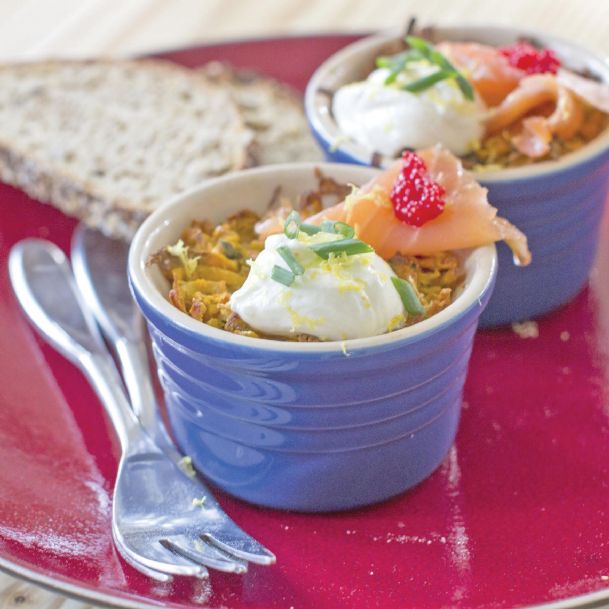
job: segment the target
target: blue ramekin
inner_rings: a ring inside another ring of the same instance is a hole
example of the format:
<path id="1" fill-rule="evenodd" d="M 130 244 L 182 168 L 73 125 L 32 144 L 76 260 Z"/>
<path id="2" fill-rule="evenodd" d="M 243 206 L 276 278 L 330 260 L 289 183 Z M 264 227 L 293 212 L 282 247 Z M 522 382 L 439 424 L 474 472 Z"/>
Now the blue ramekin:
<path id="1" fill-rule="evenodd" d="M 129 275 L 134 295 L 147 321 L 172 431 L 182 451 L 192 457 L 195 466 L 212 482 L 228 493 L 259 505 L 303 511 L 332 511 L 370 504 L 398 494 L 424 479 L 441 463 L 453 441 L 458 425 L 462 392 L 474 335 L 480 315 L 492 292 L 496 271 L 496 253 L 493 245 L 462 252 L 466 273 L 464 290 L 448 308 L 415 326 L 380 336 L 343 342 L 297 343 L 241 337 L 197 322 L 173 307 L 165 297 L 169 287 L 157 269 L 146 264 L 149 255 L 178 239 L 181 230 L 196 218 L 218 222 L 244 207 L 263 212 L 278 184 L 290 199 L 315 188 L 314 167 L 342 182 L 365 183 L 377 170 L 350 165 L 298 164 L 255 169 L 212 180 L 159 209 L 144 222 L 132 242 L 129 258 Z"/>
<path id="2" fill-rule="evenodd" d="M 477 179 L 489 190 L 489 202 L 499 210 L 499 215 L 508 219 L 527 235 L 533 258 L 532 264 L 524 269 L 514 266 L 509 248 L 501 242 L 498 247 L 499 270 L 495 292 L 480 321 L 480 327 L 494 327 L 537 317 L 553 310 L 568 302 L 586 284 L 597 247 L 600 222 L 609 190 L 609 129 L 583 148 L 560 159 L 517 168 L 480 172 Z M 376 56 L 392 51 L 402 35 L 393 31 L 360 40 L 340 50 L 321 65 L 309 81 L 305 97 L 305 109 L 313 133 L 330 161 L 385 166 L 393 160 L 372 153 L 340 133 L 331 113 L 331 93 L 344 84 L 362 79 L 373 69 Z M 564 64 L 574 69 L 587 69 L 609 83 L 609 65 L 601 58 L 568 42 L 536 32 L 517 29 L 476 26 L 472 27 L 434 27 L 434 36 L 436 40 L 473 41 L 499 46 L 511 44 L 521 37 L 531 38 L 554 50 Z"/>

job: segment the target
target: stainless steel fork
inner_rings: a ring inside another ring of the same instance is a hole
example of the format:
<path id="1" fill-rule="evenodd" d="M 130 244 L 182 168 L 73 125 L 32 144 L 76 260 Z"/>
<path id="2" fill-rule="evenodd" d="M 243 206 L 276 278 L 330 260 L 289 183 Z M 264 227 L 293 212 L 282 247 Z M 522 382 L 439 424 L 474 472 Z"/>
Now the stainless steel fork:
<path id="1" fill-rule="evenodd" d="M 111 344 L 118 358 L 132 406 L 141 423 L 155 442 L 174 463 L 179 464 L 183 458 L 168 435 L 161 417 L 151 379 L 148 357 L 145 345 L 143 321 L 131 294 L 127 278 L 127 266 L 128 246 L 125 242 L 109 238 L 81 224 L 75 232 L 72 241 L 71 255 L 74 274 L 78 288 L 107 341 Z M 206 542 L 226 552 L 231 557 L 266 566 L 275 562 L 274 555 L 234 523 L 215 501 L 212 492 L 199 480 L 199 495 L 206 497 L 206 505 L 213 508 L 218 516 L 214 523 L 210 523 L 203 536 Z"/>
<path id="2" fill-rule="evenodd" d="M 247 563 L 206 540 L 206 535 L 222 528 L 225 521 L 240 531 L 223 512 L 211 494 L 201 497 L 202 487 L 199 481 L 184 474 L 142 428 L 125 395 L 120 376 L 92 317 L 75 285 L 69 263 L 62 252 L 54 244 L 30 238 L 16 245 L 10 253 L 9 272 L 15 293 L 26 315 L 47 341 L 83 371 L 98 394 L 113 424 L 120 442 L 122 454 L 114 492 L 112 533 L 118 549 L 132 565 L 156 579 L 166 580 L 172 575 L 187 575 L 205 577 L 208 573 L 205 565 L 225 571 L 243 573 L 247 568 Z M 267 552 L 266 565 L 274 561 L 273 555 Z"/>

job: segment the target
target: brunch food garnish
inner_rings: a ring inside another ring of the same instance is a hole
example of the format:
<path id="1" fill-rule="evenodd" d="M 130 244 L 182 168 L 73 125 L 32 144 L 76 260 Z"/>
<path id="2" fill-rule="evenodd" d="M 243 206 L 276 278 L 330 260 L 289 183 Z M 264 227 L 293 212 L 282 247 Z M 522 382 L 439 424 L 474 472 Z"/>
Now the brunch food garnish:
<path id="1" fill-rule="evenodd" d="M 466 167 L 478 170 L 509 167 L 558 158 L 579 148 L 599 135 L 609 124 L 609 85 L 566 69 L 552 50 L 535 47 L 528 42 L 518 42 L 508 47 L 498 48 L 471 42 L 441 42 L 435 46 L 421 38 L 410 36 L 406 38 L 409 49 L 394 56 L 377 58 L 377 67 L 364 81 L 348 84 L 338 89 L 333 96 L 332 113 L 342 133 L 369 149 L 390 157 L 398 156 L 403 150 L 424 147 L 439 143 L 461 157 Z"/>
<path id="2" fill-rule="evenodd" d="M 183 232 L 179 241 L 151 257 L 171 283 L 169 301 L 189 316 L 214 327 L 245 336 L 302 341 L 344 340 L 379 335 L 418 323 L 451 304 L 465 278 L 459 250 L 503 240 L 512 248 L 516 264 L 528 264 L 531 258 L 525 235 L 507 221 L 496 216 L 497 210 L 488 203 L 485 190 L 450 152 L 439 146 L 417 152 L 407 152 L 388 169 L 360 188 L 342 186 L 321 175 L 320 190 L 303 197 L 296 211 L 290 201 L 275 199 L 264 219 L 246 208 L 216 227 L 207 221 L 194 221 Z M 332 193 L 339 203 L 323 208 L 322 198 Z"/>

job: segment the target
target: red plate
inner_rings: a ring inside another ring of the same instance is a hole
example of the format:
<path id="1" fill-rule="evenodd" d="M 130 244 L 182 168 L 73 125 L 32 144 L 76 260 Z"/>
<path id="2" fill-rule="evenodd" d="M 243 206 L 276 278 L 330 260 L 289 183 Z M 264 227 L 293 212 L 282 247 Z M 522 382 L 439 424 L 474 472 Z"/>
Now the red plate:
<path id="1" fill-rule="evenodd" d="M 276 567 L 252 567 L 245 577 L 212 573 L 209 583 L 180 579 L 169 585 L 154 584 L 124 563 L 113 548 L 110 533 L 110 498 L 118 452 L 117 445 L 94 395 L 77 370 L 37 339 L 18 308 L 10 290 L 5 262 L 11 245 L 27 236 L 43 236 L 66 248 L 76 222 L 8 187 L 0 190 L 0 566 L 10 572 L 96 602 L 134 606 L 284 609 L 416 608 L 423 609 L 527 606 L 570 598 L 562 607 L 609 598 L 609 228 L 605 224 L 603 249 L 591 284 L 568 306 L 538 323 L 538 338 L 522 338 L 510 330 L 480 333 L 476 340 L 458 442 L 441 468 L 415 490 L 377 507 L 333 515 L 303 515 L 259 509 L 219 494 L 227 513 L 278 555 Z M 239 42 L 168 53 L 164 56 L 190 67 L 219 58 L 259 70 L 302 89 L 317 64 L 354 37 L 326 36 Z"/>

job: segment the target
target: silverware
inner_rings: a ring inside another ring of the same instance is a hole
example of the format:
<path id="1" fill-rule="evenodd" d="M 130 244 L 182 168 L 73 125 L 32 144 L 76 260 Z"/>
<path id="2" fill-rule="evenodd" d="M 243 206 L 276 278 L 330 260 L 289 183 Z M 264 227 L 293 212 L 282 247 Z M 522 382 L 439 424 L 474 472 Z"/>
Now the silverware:
<path id="1" fill-rule="evenodd" d="M 99 232 L 80 224 L 74 234 L 71 251 L 72 263 L 77 285 L 106 339 L 112 346 L 119 360 L 133 409 L 143 425 L 159 447 L 178 465 L 183 458 L 167 433 L 158 408 L 150 373 L 143 322 L 129 289 L 127 271 L 128 243 L 106 237 Z M 205 496 L 208 508 L 213 509 L 216 517 L 203 534 L 205 541 L 239 559 L 262 565 L 269 565 L 275 563 L 275 557 L 272 553 L 235 524 L 221 508 L 208 487 L 197 478 L 199 485 L 199 496 Z"/>
<path id="2" fill-rule="evenodd" d="M 83 371 L 100 398 L 113 424 L 121 445 L 121 456 L 114 492 L 112 533 L 118 549 L 128 562 L 151 577 L 165 582 L 173 575 L 207 576 L 205 565 L 221 570 L 242 573 L 247 570 L 247 563 L 206 542 L 204 536 L 208 530 L 222 520 L 222 513 L 211 495 L 202 502 L 201 483 L 183 473 L 154 442 L 141 426 L 128 401 L 119 374 L 98 330 L 94 319 L 84 304 L 74 282 L 69 264 L 63 253 L 51 243 L 29 238 L 12 248 L 9 260 L 9 272 L 14 291 L 26 315 L 46 340 Z M 269 563 L 274 558 L 269 554 Z"/>

